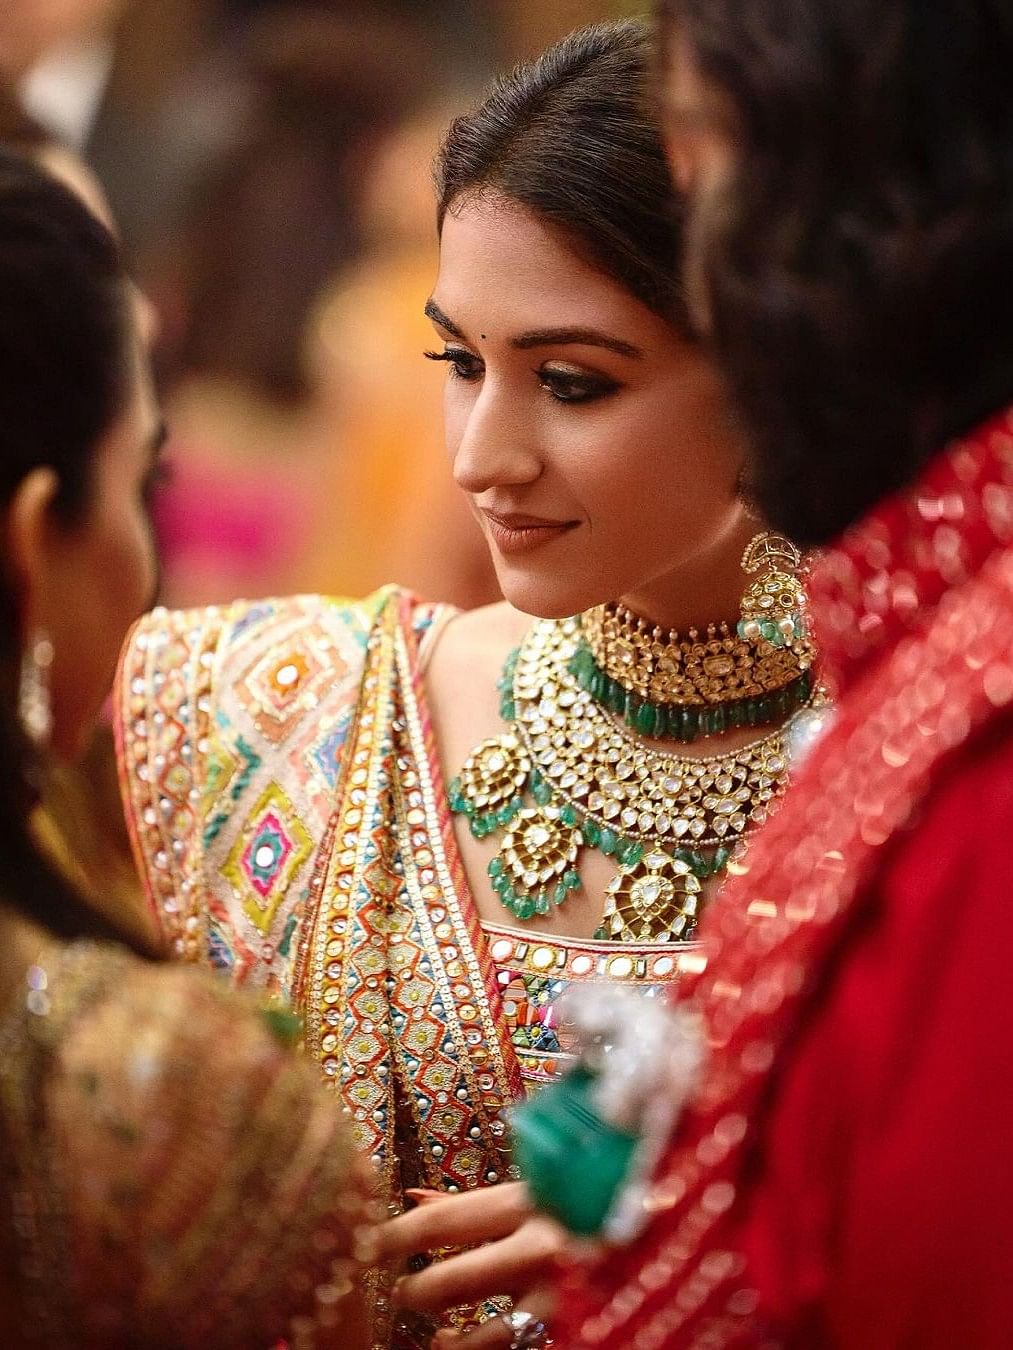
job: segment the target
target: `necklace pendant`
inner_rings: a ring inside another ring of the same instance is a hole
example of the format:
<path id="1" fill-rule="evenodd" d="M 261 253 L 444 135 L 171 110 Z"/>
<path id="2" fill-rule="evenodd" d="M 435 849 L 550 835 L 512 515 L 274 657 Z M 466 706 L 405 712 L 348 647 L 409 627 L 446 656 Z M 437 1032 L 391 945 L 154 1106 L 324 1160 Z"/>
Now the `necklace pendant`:
<path id="1" fill-rule="evenodd" d="M 570 891 L 580 887 L 580 878 L 574 866 L 583 841 L 580 831 L 563 819 L 560 809 L 552 806 L 520 809 L 502 841 L 498 854 L 489 864 L 489 875 L 503 905 L 517 918 L 523 920 L 550 913 L 553 907 L 562 903 Z"/>
<path id="2" fill-rule="evenodd" d="M 690 865 L 659 847 L 644 854 L 638 861 L 621 866 L 619 873 L 607 886 L 602 928 L 605 938 L 629 942 L 684 942 L 691 937 L 697 922 L 701 884 Z"/>
<path id="3" fill-rule="evenodd" d="M 480 839 L 510 824 L 520 808 L 527 781 L 532 769 L 532 760 L 513 731 L 483 741 L 468 757 L 459 776 L 448 785 L 448 801 L 452 811 L 466 815 L 473 837 Z"/>

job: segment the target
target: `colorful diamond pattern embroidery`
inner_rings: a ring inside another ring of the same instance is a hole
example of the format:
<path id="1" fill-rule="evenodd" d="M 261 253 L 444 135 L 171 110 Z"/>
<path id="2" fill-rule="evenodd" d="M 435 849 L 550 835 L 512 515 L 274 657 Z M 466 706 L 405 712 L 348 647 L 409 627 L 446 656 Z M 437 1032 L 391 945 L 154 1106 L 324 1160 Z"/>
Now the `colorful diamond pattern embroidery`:
<path id="1" fill-rule="evenodd" d="M 331 644 L 317 651 L 309 633 L 293 639 L 289 646 L 281 651 L 273 649 L 254 665 L 238 685 L 236 692 L 240 703 L 255 720 L 258 731 L 273 743 L 280 743 L 308 708 L 315 706 L 330 685 L 339 680 L 347 667 Z"/>
<path id="2" fill-rule="evenodd" d="M 313 847 L 312 839 L 284 792 L 273 783 L 264 792 L 253 810 L 249 827 L 238 838 L 222 870 L 223 874 L 238 893 L 247 917 L 261 933 L 267 933 L 288 887 L 299 870 L 310 857 Z"/>

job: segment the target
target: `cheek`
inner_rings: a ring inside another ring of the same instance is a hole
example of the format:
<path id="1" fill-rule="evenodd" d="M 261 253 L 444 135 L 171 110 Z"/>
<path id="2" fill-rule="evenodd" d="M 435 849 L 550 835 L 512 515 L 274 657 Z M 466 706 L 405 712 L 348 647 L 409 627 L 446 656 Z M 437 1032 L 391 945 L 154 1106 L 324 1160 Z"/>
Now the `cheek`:
<path id="1" fill-rule="evenodd" d="M 155 554 L 150 529 L 141 507 L 122 505 L 119 511 L 108 506 L 90 534 L 87 548 L 78 555 L 74 571 L 67 588 L 68 601 L 56 640 L 58 661 L 54 673 L 54 697 L 63 744 L 56 748 L 69 755 L 76 754 L 85 743 L 92 724 L 108 694 L 119 653 L 131 624 L 152 601 L 156 576 Z"/>
<path id="2" fill-rule="evenodd" d="M 586 506 L 600 534 L 607 533 L 628 540 L 635 551 L 670 547 L 674 539 L 707 535 L 735 504 L 740 459 L 728 425 L 727 406 L 717 380 L 707 368 L 626 403 L 619 397 L 586 448 L 581 472 Z"/>

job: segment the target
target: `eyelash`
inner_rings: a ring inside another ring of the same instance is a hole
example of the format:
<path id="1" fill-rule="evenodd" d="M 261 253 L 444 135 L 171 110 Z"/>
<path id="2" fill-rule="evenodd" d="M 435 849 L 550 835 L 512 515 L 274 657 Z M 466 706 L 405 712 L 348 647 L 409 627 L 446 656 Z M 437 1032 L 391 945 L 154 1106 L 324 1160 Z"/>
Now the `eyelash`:
<path id="1" fill-rule="evenodd" d="M 601 376 L 566 374 L 551 371 L 541 367 L 534 372 L 538 378 L 540 386 L 557 402 L 567 404 L 584 404 L 607 398 L 618 392 L 621 386 L 616 382 Z M 481 373 L 479 360 L 462 349 L 448 348 L 441 352 L 427 351 L 423 353 L 427 359 L 449 363 L 451 377 L 469 382 L 477 379 Z M 579 391 L 569 394 L 561 392 L 566 388 Z"/>

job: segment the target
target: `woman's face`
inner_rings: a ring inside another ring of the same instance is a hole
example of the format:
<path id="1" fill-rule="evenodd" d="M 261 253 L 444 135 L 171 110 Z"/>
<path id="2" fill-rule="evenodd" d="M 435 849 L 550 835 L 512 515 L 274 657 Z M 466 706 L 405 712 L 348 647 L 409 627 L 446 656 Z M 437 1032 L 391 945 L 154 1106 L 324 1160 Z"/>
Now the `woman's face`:
<path id="1" fill-rule="evenodd" d="M 686 567 L 701 565 L 741 523 L 742 508 L 735 490 L 742 457 L 728 424 L 721 382 L 709 359 L 621 285 L 583 260 L 562 235 L 526 209 L 501 198 L 485 198 L 448 214 L 443 228 L 438 280 L 427 309 L 443 345 L 436 354 L 448 364 L 445 404 L 446 437 L 456 481 L 469 495 L 490 547 L 504 596 L 520 610 L 545 617 L 561 617 L 616 598 L 662 596 Z"/>
<path id="2" fill-rule="evenodd" d="M 84 748 L 111 686 L 119 651 L 131 623 L 153 603 L 158 577 L 149 516 L 149 499 L 156 479 L 163 432 L 143 342 L 137 335 L 132 342 L 128 396 L 125 407 L 104 435 L 94 456 L 90 491 L 83 515 L 70 527 L 52 524 L 42 565 L 46 573 L 38 578 L 40 624 L 49 631 L 55 653 L 51 674 L 53 709 L 52 750 L 63 757 L 73 757 Z M 137 325 L 143 320 L 138 306 Z"/>

